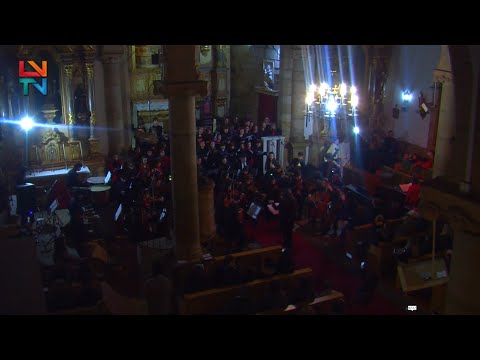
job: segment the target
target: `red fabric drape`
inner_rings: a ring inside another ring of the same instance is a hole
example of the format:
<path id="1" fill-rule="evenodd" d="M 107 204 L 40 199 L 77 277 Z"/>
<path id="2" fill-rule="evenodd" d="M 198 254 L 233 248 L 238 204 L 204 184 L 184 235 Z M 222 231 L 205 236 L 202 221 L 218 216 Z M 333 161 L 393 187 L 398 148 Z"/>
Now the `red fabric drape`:
<path id="1" fill-rule="evenodd" d="M 258 104 L 258 122 L 261 123 L 265 117 L 269 117 L 271 123 L 277 123 L 277 101 L 278 97 L 270 95 L 259 93 Z"/>

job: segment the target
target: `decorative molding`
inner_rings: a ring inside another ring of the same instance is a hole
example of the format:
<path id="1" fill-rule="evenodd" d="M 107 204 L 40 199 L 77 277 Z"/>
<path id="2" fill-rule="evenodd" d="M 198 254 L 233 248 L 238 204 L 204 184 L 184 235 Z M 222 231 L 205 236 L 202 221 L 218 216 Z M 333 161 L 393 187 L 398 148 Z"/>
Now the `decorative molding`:
<path id="1" fill-rule="evenodd" d="M 68 79 L 71 80 L 72 80 L 73 76 L 73 65 L 71 64 L 65 64 L 64 67 L 65 73 Z"/>
<path id="2" fill-rule="evenodd" d="M 95 111 L 93 111 L 91 112 L 90 123 L 92 127 L 95 127 L 96 123 Z"/>
<path id="3" fill-rule="evenodd" d="M 428 184 L 424 184 L 421 189 L 419 212 L 424 218 L 431 221 L 438 218 L 444 219 L 451 224 L 454 230 L 464 232 L 470 233 L 476 236 L 480 235 L 480 202 L 474 200 L 470 197 L 463 197 L 457 194 L 450 192 L 447 188 Z"/>
<path id="4" fill-rule="evenodd" d="M 433 72 L 433 73 L 434 82 L 439 82 L 444 83 L 453 82 L 453 76 L 452 72 L 447 70 L 435 69 Z"/>
<path id="5" fill-rule="evenodd" d="M 94 74 L 94 68 L 93 63 L 87 63 L 86 66 L 86 68 L 89 80 L 90 79 L 92 79 Z"/>

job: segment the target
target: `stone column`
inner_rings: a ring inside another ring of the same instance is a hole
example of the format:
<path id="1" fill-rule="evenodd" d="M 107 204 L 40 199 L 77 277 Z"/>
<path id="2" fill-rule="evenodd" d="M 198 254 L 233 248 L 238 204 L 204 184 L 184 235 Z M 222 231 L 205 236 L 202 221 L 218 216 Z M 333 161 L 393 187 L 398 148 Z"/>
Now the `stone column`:
<path id="1" fill-rule="evenodd" d="M 120 72 L 120 54 L 104 54 L 102 59 L 104 72 L 105 100 L 105 104 L 109 137 L 109 151 L 110 155 L 121 153 L 125 148 L 125 143 L 123 113 Z"/>
<path id="2" fill-rule="evenodd" d="M 442 176 L 446 175 L 452 159 L 453 151 L 453 139 L 456 133 L 455 122 L 455 113 L 454 88 L 448 45 L 442 45 L 441 50 L 441 54 L 439 63 L 434 71 L 434 81 L 440 82 L 442 86 L 439 108 L 438 125 L 433 168 L 433 177 Z"/>
<path id="3" fill-rule="evenodd" d="M 207 90 L 207 85 L 205 81 L 198 81 L 198 76 L 195 65 L 195 45 L 166 45 L 166 51 L 167 68 L 166 73 L 166 92 L 169 98 L 170 126 L 170 141 L 172 162 L 174 229 L 176 244 L 177 259 L 186 260 L 198 259 L 201 255 L 199 216 L 196 153 L 195 102 L 195 95 L 206 96 Z"/>
<path id="4" fill-rule="evenodd" d="M 63 72 L 61 73 L 62 79 L 61 89 L 62 99 L 62 111 L 65 124 L 68 129 L 68 136 L 72 141 L 74 138 L 74 131 L 73 126 L 75 125 L 74 121 L 73 106 L 73 91 L 72 87 L 73 65 L 71 64 L 63 64 Z"/>
<path id="5" fill-rule="evenodd" d="M 446 307 L 446 314 L 473 315 L 480 315 L 480 282 L 478 276 L 480 273 L 480 238 L 479 234 L 474 234 L 460 230 L 455 230 L 449 280 L 447 284 Z"/>
<path id="6" fill-rule="evenodd" d="M 290 136 L 290 141 L 293 147 L 293 155 L 295 158 L 298 152 L 299 151 L 305 152 L 304 126 L 305 112 L 305 100 L 307 89 L 307 85 L 305 81 L 304 60 L 304 52 L 301 46 L 295 46 L 293 49 L 293 65 L 292 84 L 293 88 L 292 93 L 291 131 Z"/>
<path id="7" fill-rule="evenodd" d="M 450 182 L 444 178 L 439 178 L 437 181 L 423 185 L 420 196 L 421 201 L 419 208 L 420 212 L 424 218 L 430 221 L 436 218 L 440 218 L 450 225 L 453 230 L 453 241 L 452 254 L 448 278 L 445 302 L 445 314 L 467 314 L 476 315 L 480 314 L 480 282 L 478 278 L 480 271 L 480 226 L 480 203 L 470 197 L 462 196 L 455 187 L 453 182 Z"/>
<path id="8" fill-rule="evenodd" d="M 430 119 L 428 137 L 427 146 L 427 150 L 434 152 L 436 144 L 438 127 L 439 108 L 441 96 L 442 87 L 442 83 L 434 81 L 434 100 L 433 102 L 434 106 L 430 108 Z"/>
<path id="9" fill-rule="evenodd" d="M 475 146 L 476 145 L 478 150 L 478 143 L 475 144 L 475 139 L 477 132 L 478 111 L 479 89 L 479 77 L 480 71 L 478 62 L 479 56 L 478 49 L 472 55 L 476 54 L 478 56 L 473 56 L 472 67 L 472 77 L 471 100 L 472 98 L 470 115 L 466 161 L 465 171 L 463 180 L 460 184 L 460 190 L 464 193 L 470 193 L 472 190 L 472 175 L 473 167 L 478 165 L 473 162 L 474 158 Z M 471 51 L 475 46 L 470 46 Z"/>
<path id="10" fill-rule="evenodd" d="M 96 122 L 95 113 L 95 101 L 94 76 L 94 72 L 93 63 L 87 63 L 86 66 L 88 81 L 87 85 L 88 87 L 88 102 L 89 110 L 91 114 L 90 119 L 90 139 L 94 139 L 94 130 Z"/>
<path id="11" fill-rule="evenodd" d="M 278 113 L 277 118 L 278 119 L 282 130 L 282 134 L 288 143 L 290 141 L 290 137 L 292 122 L 292 93 L 293 87 L 292 83 L 293 77 L 293 53 L 291 45 L 280 45 L 280 62 L 279 85 Z"/>

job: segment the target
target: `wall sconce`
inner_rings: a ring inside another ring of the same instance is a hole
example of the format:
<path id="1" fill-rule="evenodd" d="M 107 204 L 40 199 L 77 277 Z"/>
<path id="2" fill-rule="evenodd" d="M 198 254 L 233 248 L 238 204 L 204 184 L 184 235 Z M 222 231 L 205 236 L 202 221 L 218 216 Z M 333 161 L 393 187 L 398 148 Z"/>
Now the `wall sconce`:
<path id="1" fill-rule="evenodd" d="M 199 48 L 200 46 L 200 51 L 203 56 L 207 56 L 210 51 L 210 45 L 200 45 Z"/>
<path id="2" fill-rule="evenodd" d="M 402 95 L 403 104 L 402 109 L 403 112 L 406 112 L 407 110 L 407 105 L 409 104 L 412 99 L 412 94 L 409 90 L 405 90 Z"/>

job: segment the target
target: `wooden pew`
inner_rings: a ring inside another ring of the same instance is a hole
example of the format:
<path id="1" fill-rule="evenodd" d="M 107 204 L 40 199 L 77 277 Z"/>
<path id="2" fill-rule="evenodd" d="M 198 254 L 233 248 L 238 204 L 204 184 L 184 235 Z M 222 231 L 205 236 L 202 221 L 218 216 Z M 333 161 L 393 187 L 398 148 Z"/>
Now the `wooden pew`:
<path id="1" fill-rule="evenodd" d="M 238 270 L 242 273 L 254 268 L 262 272 L 265 258 L 271 258 L 275 264 L 278 260 L 282 251 L 282 247 L 278 245 L 273 246 L 239 252 L 230 254 L 236 261 Z M 204 265 L 205 271 L 210 278 L 214 276 L 216 271 L 224 262 L 225 256 L 219 256 L 212 259 L 213 260 L 193 261 L 185 262 L 176 269 L 175 281 L 180 284 L 184 284 L 194 265 L 201 263 Z"/>
<path id="2" fill-rule="evenodd" d="M 332 290 L 331 293 L 324 295 L 316 297 L 313 301 L 294 304 L 289 305 L 287 308 L 283 309 L 264 312 L 257 314 L 260 315 L 291 315 L 296 314 L 306 307 L 310 307 L 315 314 L 327 314 L 331 312 L 331 307 L 334 302 L 340 300 L 344 300 L 344 294 L 338 291 Z"/>
<path id="3" fill-rule="evenodd" d="M 234 259 L 237 265 L 238 271 L 243 272 L 255 268 L 255 269 L 262 270 L 265 258 L 270 258 L 275 263 L 277 263 L 282 251 L 282 246 L 277 245 L 268 247 L 239 252 L 230 254 Z M 204 263 L 206 272 L 209 274 L 214 274 L 215 272 L 224 262 L 226 256 L 215 257 L 212 261 L 207 261 Z"/>
<path id="4" fill-rule="evenodd" d="M 214 314 L 221 310 L 228 302 L 236 296 L 241 294 L 243 289 L 247 288 L 247 295 L 252 299 L 261 299 L 265 289 L 271 282 L 279 281 L 286 290 L 291 289 L 300 278 L 313 276 L 313 272 L 311 268 L 305 268 L 297 270 L 290 274 L 283 274 L 274 276 L 270 278 L 256 280 L 246 284 L 237 285 L 229 287 L 212 289 L 185 295 L 179 301 L 179 305 L 180 314 Z"/>

